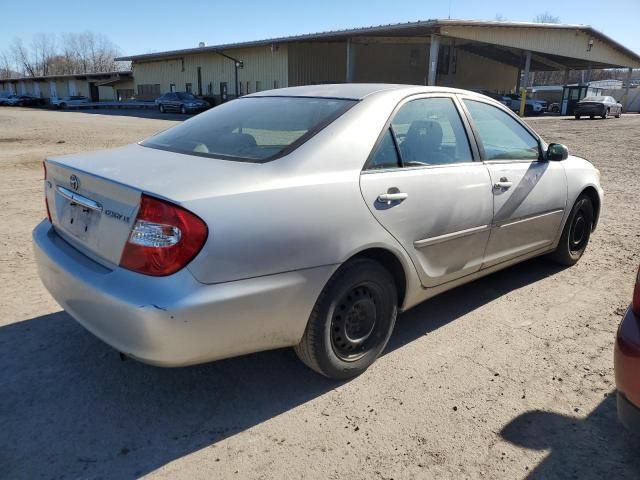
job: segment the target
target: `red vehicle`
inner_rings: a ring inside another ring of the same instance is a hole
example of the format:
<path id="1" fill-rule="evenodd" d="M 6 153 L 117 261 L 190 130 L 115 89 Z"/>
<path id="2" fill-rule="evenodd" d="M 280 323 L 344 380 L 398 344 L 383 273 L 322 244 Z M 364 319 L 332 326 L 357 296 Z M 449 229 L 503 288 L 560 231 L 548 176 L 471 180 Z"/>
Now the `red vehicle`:
<path id="1" fill-rule="evenodd" d="M 616 384 L 618 392 L 617 401 L 618 417 L 627 428 L 640 432 L 640 268 L 635 278 L 636 280 L 632 302 L 619 326 L 615 345 L 614 362 Z"/>

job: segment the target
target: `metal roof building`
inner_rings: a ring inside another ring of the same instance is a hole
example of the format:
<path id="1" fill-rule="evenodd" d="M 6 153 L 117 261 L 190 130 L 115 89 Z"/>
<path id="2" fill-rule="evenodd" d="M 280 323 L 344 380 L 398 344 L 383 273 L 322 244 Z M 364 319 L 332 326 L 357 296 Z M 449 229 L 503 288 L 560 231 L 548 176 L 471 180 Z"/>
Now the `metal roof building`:
<path id="1" fill-rule="evenodd" d="M 518 89 L 522 71 L 526 82 L 529 71 L 570 70 L 586 70 L 615 67 L 640 68 L 640 56 L 590 26 L 512 22 L 451 20 L 429 20 L 301 35 L 122 57 L 116 60 L 131 60 L 135 84 L 139 97 L 151 98 L 171 90 L 187 90 L 202 95 L 226 97 L 267 89 L 308 84 L 336 82 L 384 82 L 437 85 L 497 91 L 512 91 Z"/>
<path id="2" fill-rule="evenodd" d="M 127 95 L 126 91 L 133 92 L 133 80 L 131 71 L 116 71 L 114 72 L 54 75 L 42 76 L 31 76 L 0 80 L 0 91 L 6 91 L 21 95 L 32 95 L 39 98 L 48 99 L 54 97 L 79 96 L 87 96 L 94 101 L 105 100 L 115 100 L 120 95 Z"/>

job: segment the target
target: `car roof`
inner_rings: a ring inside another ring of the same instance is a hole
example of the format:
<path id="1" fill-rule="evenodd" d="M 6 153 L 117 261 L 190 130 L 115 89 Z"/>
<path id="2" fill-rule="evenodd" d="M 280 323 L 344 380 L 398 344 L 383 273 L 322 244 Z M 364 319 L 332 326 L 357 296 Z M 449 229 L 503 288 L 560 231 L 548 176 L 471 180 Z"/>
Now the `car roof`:
<path id="1" fill-rule="evenodd" d="M 293 87 L 289 87 L 273 90 L 267 90 L 247 95 L 247 97 L 276 96 L 336 98 L 356 100 L 361 100 L 371 95 L 388 93 L 393 95 L 404 94 L 408 95 L 422 93 L 462 93 L 479 96 L 485 96 L 474 92 L 452 88 L 414 85 L 394 84 L 372 83 L 347 83 L 343 84 L 325 84 Z"/>

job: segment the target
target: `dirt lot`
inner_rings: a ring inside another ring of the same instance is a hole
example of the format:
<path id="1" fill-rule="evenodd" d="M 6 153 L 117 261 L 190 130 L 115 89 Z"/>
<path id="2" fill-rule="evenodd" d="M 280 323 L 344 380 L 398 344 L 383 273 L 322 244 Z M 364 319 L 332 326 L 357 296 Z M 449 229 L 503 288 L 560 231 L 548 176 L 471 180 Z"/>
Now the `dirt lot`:
<path id="1" fill-rule="evenodd" d="M 616 421 L 612 352 L 615 329 L 630 298 L 633 274 L 640 261 L 640 114 L 605 120 L 537 119 L 530 121 L 545 138 L 567 144 L 571 152 L 589 158 L 601 171 L 606 200 L 599 227 L 584 258 L 573 268 L 561 269 L 543 259 L 533 260 L 442 295 L 402 315 L 386 353 L 364 376 L 340 385 L 323 379 L 301 365 L 291 350 L 280 350 L 189 368 L 166 370 L 120 360 L 118 354 L 81 328 L 57 306 L 38 282 L 30 244 L 30 231 L 44 215 L 41 187 L 41 160 L 47 155 L 110 147 L 133 142 L 176 122 L 131 116 L 0 108 L 0 405 L 0 478 L 129 478 L 147 475 L 156 478 L 526 478 L 637 478 L 640 474 L 640 443 L 624 432 Z"/>

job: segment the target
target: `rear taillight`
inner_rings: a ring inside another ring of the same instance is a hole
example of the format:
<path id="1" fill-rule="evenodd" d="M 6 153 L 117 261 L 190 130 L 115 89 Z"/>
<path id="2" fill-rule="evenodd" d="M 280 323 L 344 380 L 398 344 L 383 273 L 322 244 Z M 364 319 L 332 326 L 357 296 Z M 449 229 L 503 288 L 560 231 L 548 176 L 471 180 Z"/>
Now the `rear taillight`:
<path id="1" fill-rule="evenodd" d="M 44 197 L 47 216 L 48 219 L 51 223 L 51 215 L 49 206 L 48 201 L 47 191 L 48 187 L 47 182 L 47 168 L 46 163 L 44 160 L 42 164 L 43 165 L 44 175 Z"/>
<path id="2" fill-rule="evenodd" d="M 172 274 L 186 266 L 197 254 L 205 243 L 208 233 L 207 225 L 194 214 L 174 204 L 142 194 L 140 208 L 120 261 L 120 266 L 143 274 L 157 276 L 164 276 Z"/>
<path id="3" fill-rule="evenodd" d="M 637 274 L 636 279 L 632 301 L 632 310 L 637 317 L 640 317 L 640 268 Z"/>

